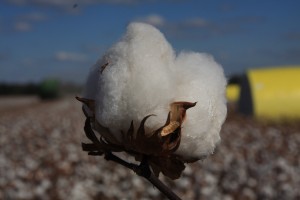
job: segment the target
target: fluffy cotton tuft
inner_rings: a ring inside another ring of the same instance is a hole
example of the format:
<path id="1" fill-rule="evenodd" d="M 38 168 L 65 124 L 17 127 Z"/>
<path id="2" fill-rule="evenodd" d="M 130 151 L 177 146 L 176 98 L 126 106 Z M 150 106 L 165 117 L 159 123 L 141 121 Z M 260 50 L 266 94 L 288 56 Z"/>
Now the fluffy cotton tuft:
<path id="1" fill-rule="evenodd" d="M 215 146 L 220 140 L 219 132 L 226 116 L 226 103 L 225 94 L 226 80 L 221 66 L 214 61 L 213 57 L 205 53 L 183 52 L 176 57 L 174 51 L 161 32 L 152 26 L 141 23 L 131 23 L 127 28 L 127 32 L 121 40 L 110 49 L 104 55 L 91 70 L 87 82 L 84 95 L 87 98 L 96 100 L 96 119 L 102 125 L 109 128 L 114 135 L 121 140 L 120 131 L 127 131 L 132 120 L 137 127 L 143 118 L 150 114 L 156 115 L 149 118 L 146 123 L 147 130 L 155 130 L 164 125 L 169 111 L 169 106 L 172 102 L 179 101 L 197 102 L 197 105 L 187 111 L 187 117 L 182 126 L 182 134 L 180 146 L 175 153 L 185 158 L 192 158 L 199 159 L 213 152 Z M 104 70 L 101 75 L 101 68 L 107 61 L 109 64 Z"/>

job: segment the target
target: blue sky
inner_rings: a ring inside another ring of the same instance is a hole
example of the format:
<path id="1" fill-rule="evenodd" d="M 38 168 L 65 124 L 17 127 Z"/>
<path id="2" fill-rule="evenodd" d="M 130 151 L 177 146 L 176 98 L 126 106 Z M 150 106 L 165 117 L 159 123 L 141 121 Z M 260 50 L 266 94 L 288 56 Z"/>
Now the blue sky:
<path id="1" fill-rule="evenodd" d="M 130 21 L 142 21 L 155 25 L 164 33 L 168 41 L 172 44 L 176 51 L 188 50 L 211 53 L 224 68 L 225 72 L 228 76 L 235 73 L 240 73 L 251 67 L 263 67 L 283 65 L 300 65 L 300 1 L 296 0 L 259 0 L 237 1 L 187 0 L 66 0 L 2 0 L 0 4 L 0 82 L 20 82 L 39 81 L 47 77 L 55 77 L 68 81 L 83 83 L 90 68 L 108 47 L 120 39 Z"/>

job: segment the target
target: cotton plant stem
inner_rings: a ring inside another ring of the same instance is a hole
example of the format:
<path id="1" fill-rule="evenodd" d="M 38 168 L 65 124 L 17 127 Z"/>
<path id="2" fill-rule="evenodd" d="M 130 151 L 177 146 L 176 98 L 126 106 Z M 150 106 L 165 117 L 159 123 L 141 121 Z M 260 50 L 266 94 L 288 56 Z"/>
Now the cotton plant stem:
<path id="1" fill-rule="evenodd" d="M 122 159 L 115 155 L 110 151 L 106 149 L 99 149 L 98 145 L 103 145 L 99 139 L 97 138 L 92 129 L 90 123 L 90 119 L 88 116 L 85 123 L 84 129 L 86 136 L 94 143 L 90 144 L 82 143 L 82 147 L 84 151 L 88 151 L 90 156 L 91 155 L 96 156 L 100 156 L 104 154 L 104 158 L 109 161 L 113 161 L 119 164 L 132 170 L 137 174 L 145 178 L 150 182 L 167 197 L 171 200 L 181 200 L 177 195 L 154 175 L 149 166 L 148 161 L 146 156 L 144 156 L 140 164 L 141 165 L 135 165 L 137 164 L 130 163 Z"/>
<path id="2" fill-rule="evenodd" d="M 110 152 L 106 152 L 105 155 L 105 159 L 109 161 L 113 161 L 126 167 L 132 170 L 140 176 L 144 177 L 145 178 L 150 182 L 168 198 L 171 200 L 181 200 L 173 191 L 162 182 L 154 175 L 149 167 L 148 163 L 146 158 L 143 159 L 140 165 L 129 163 L 118 157 Z"/>
<path id="3" fill-rule="evenodd" d="M 181 198 L 176 195 L 171 189 L 164 184 L 152 173 L 151 173 L 150 177 L 146 178 L 145 176 L 145 178 L 150 182 L 158 189 L 167 197 L 171 200 L 181 200 Z"/>

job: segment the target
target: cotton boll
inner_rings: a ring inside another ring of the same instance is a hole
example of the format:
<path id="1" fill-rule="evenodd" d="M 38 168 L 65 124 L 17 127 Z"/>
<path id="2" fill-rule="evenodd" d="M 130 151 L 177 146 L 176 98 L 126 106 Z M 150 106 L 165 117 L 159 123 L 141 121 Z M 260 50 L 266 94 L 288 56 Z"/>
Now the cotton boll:
<path id="1" fill-rule="evenodd" d="M 153 114 L 157 116 L 150 118 L 147 122 L 147 126 L 154 130 L 156 128 L 162 126 L 166 119 L 170 100 L 171 86 L 171 78 L 169 75 L 174 59 L 174 53 L 171 47 L 162 34 L 156 29 L 149 25 L 137 23 L 129 24 L 126 34 L 121 41 L 114 46 L 103 57 L 110 63 L 101 76 L 98 72 L 98 77 L 96 101 L 96 118 L 103 126 L 108 127 L 116 136 L 120 134 L 120 130 L 126 131 L 129 127 L 131 120 L 138 124 L 146 115 Z"/>
<path id="2" fill-rule="evenodd" d="M 225 94 L 226 80 L 224 76 L 222 68 L 216 63 L 210 55 L 191 52 L 182 52 L 177 58 L 175 62 L 178 72 L 177 71 L 178 76 L 176 80 L 178 80 L 178 89 L 176 99 L 182 101 L 198 101 L 197 105 L 195 108 L 188 110 L 187 119 L 183 125 L 181 145 L 177 151 L 176 154 L 186 157 L 198 159 L 212 153 L 215 147 L 216 143 L 218 143 L 220 139 L 219 132 L 226 116 L 226 105 Z"/>
<path id="3" fill-rule="evenodd" d="M 218 65 L 210 55 L 202 53 L 186 52 L 182 52 L 176 57 L 172 48 L 165 38 L 162 33 L 152 26 L 141 23 L 132 23 L 127 27 L 127 32 L 121 40 L 110 49 L 104 55 L 91 70 L 87 83 L 84 95 L 87 98 L 95 99 L 95 113 L 97 121 L 103 126 L 109 128 L 110 132 L 121 141 L 121 130 L 126 132 L 132 120 L 134 123 L 134 127 L 137 128 L 143 118 L 150 114 L 156 115 L 149 118 L 145 125 L 148 131 L 154 131 L 161 127 L 165 124 L 169 111 L 171 103 L 179 101 L 192 102 L 198 102 L 196 106 L 188 110 L 186 114 L 186 120 L 182 123 L 181 142 L 179 147 L 175 153 L 186 160 L 193 159 L 199 159 L 213 152 L 215 146 L 220 140 L 219 132 L 226 115 L 225 87 L 226 83 L 222 68 Z M 110 64 L 101 72 L 101 67 L 107 62 Z"/>

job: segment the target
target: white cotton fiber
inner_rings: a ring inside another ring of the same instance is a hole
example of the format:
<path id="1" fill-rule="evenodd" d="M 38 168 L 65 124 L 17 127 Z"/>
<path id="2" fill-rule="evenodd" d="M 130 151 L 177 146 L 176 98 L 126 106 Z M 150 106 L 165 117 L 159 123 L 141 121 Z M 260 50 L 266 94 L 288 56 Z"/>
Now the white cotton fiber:
<path id="1" fill-rule="evenodd" d="M 183 122 L 181 145 L 175 153 L 185 158 L 200 158 L 213 152 L 216 144 L 220 139 L 219 133 L 222 124 L 226 116 L 226 106 L 225 93 L 226 81 L 221 66 L 215 62 L 211 56 L 203 53 L 183 52 L 176 56 L 172 48 L 160 31 L 150 25 L 139 23 L 132 23 L 128 26 L 126 35 L 104 55 L 91 70 L 86 86 L 84 97 L 96 100 L 96 119 L 103 126 L 108 127 L 115 136 L 120 139 L 120 130 L 127 131 L 130 125 L 132 119 L 136 128 L 144 117 L 150 114 L 157 115 L 150 118 L 146 123 L 148 130 L 155 130 L 164 125 L 169 111 L 169 106 L 172 102 L 179 101 L 197 102 L 196 106 L 187 110 L 187 119 Z M 101 68 L 106 62 L 110 63 L 100 74 Z"/>

